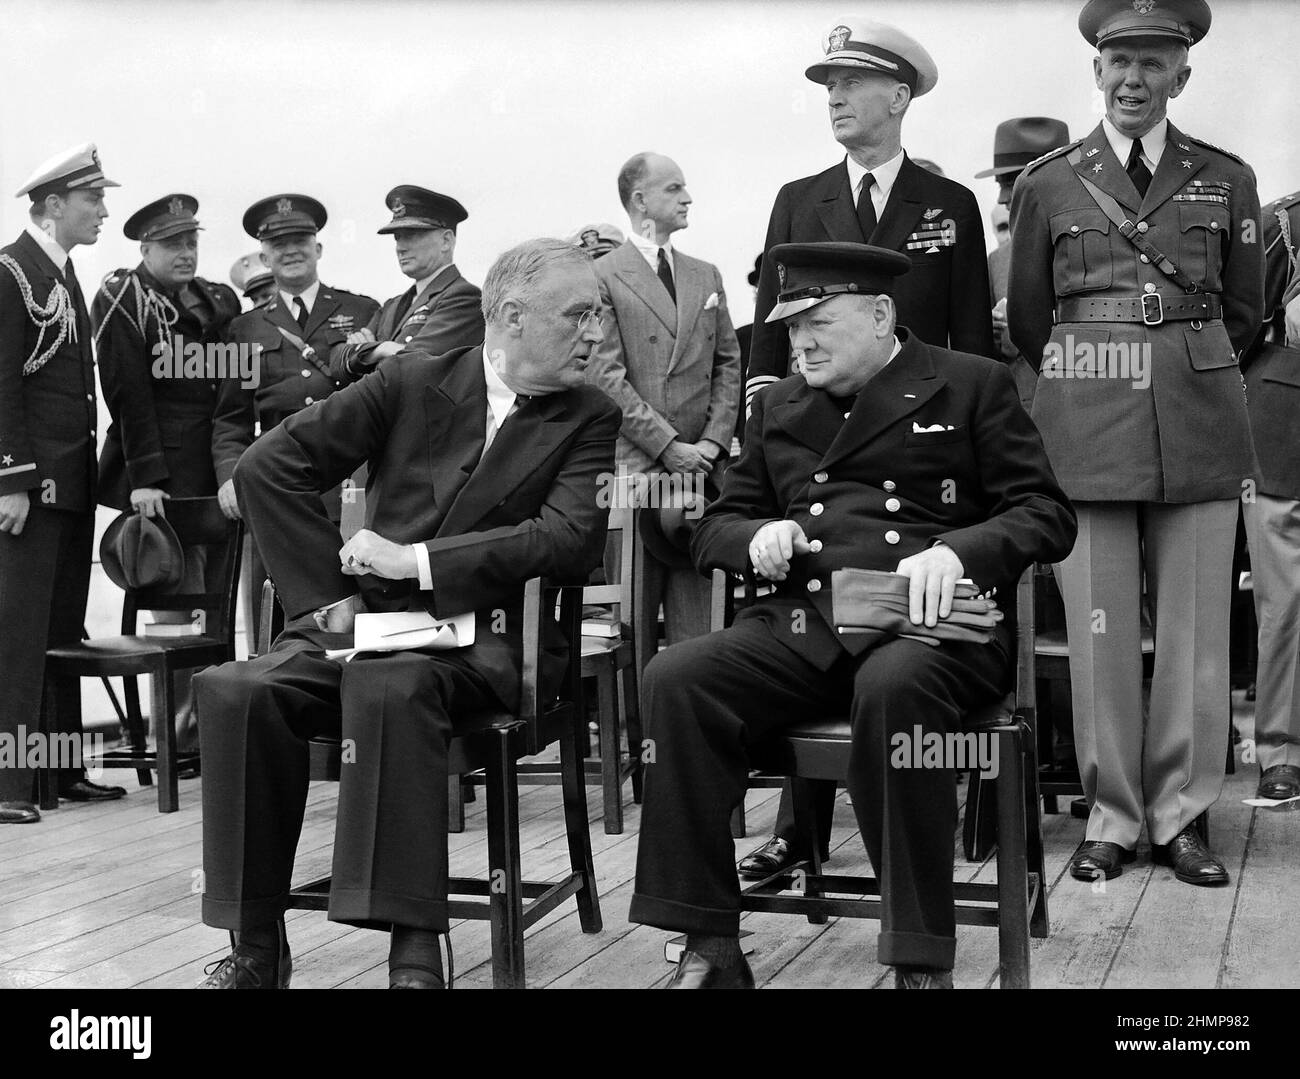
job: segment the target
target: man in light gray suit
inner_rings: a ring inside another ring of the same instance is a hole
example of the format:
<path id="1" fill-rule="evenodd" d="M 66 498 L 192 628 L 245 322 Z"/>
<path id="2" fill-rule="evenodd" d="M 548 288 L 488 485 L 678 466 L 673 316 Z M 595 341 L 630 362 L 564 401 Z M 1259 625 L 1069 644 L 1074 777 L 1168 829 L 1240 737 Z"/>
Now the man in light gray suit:
<path id="1" fill-rule="evenodd" d="M 715 266 L 675 250 L 670 237 L 686 226 L 691 201 L 680 167 L 662 155 L 641 152 L 619 170 L 618 191 L 631 223 L 630 240 L 595 264 L 601 294 L 604 343 L 597 347 L 590 374 L 594 382 L 620 406 L 623 414 L 616 459 L 622 495 L 652 505 L 663 505 L 666 493 L 703 490 L 703 480 L 728 456 L 736 420 L 740 379 L 739 345 L 728 312 L 720 273 Z M 707 632 L 709 584 L 684 558 L 680 565 L 668 565 L 647 552 L 641 625 L 650 628 L 662 602 L 669 645 Z M 607 574 L 617 574 L 617 559 L 606 557 Z"/>

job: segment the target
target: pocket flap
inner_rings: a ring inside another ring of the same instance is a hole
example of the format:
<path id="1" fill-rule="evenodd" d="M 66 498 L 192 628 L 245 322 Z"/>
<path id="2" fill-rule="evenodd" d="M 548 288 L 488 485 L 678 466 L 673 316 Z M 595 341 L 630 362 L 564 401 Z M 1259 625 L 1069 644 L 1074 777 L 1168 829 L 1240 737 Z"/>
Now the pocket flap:
<path id="1" fill-rule="evenodd" d="M 1109 218 L 1099 209 L 1081 208 L 1052 214 L 1049 222 L 1053 243 L 1064 236 L 1076 237 L 1090 231 L 1105 233 L 1109 231 L 1112 224 Z"/>
<path id="2" fill-rule="evenodd" d="M 1198 331 L 1189 327 L 1184 327 L 1184 335 L 1192 368 L 1196 370 L 1207 370 L 1237 366 L 1237 361 L 1226 332 L 1220 324 L 1213 324 Z"/>

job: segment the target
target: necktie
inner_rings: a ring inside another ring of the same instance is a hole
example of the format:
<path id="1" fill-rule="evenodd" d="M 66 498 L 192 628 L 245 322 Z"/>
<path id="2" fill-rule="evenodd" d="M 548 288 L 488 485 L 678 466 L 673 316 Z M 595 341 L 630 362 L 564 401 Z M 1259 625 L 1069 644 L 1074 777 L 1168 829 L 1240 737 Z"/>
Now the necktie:
<path id="1" fill-rule="evenodd" d="M 874 176 L 868 172 L 863 176 L 860 193 L 857 205 L 857 213 L 863 235 L 864 241 L 869 242 L 878 223 L 877 216 L 871 196 L 870 190 L 874 182 Z"/>
<path id="2" fill-rule="evenodd" d="M 294 300 L 295 318 L 300 327 L 305 327 L 308 315 L 304 302 L 300 296 L 295 296 Z"/>
<path id="3" fill-rule="evenodd" d="M 676 298 L 675 285 L 671 269 L 667 260 L 664 248 L 660 247 L 658 251 L 658 276 L 675 304 Z"/>
<path id="4" fill-rule="evenodd" d="M 393 324 L 394 332 L 401 327 L 412 304 L 415 297 L 416 286 L 412 285 L 402 296 L 397 307 L 395 319 Z"/>
<path id="5" fill-rule="evenodd" d="M 1130 155 L 1126 168 L 1127 172 L 1138 191 L 1141 197 L 1145 197 L 1153 175 L 1141 158 L 1142 144 L 1140 139 L 1133 139 Z"/>

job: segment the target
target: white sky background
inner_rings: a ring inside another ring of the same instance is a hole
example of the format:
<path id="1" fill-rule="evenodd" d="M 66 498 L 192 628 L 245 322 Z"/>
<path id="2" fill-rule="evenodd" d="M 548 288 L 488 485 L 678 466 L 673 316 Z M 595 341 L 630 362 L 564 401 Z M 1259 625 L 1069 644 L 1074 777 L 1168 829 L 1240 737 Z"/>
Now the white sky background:
<path id="1" fill-rule="evenodd" d="M 565 235 L 592 219 L 627 225 L 614 188 L 618 167 L 634 152 L 653 148 L 680 163 L 695 201 L 680 247 L 721 267 L 736 323 L 749 321 L 753 303 L 745 278 L 761 245 L 774 195 L 783 182 L 824 169 L 843 156 L 829 132 L 823 89 L 804 79 L 803 70 L 820 55 L 818 38 L 848 10 L 895 23 L 917 37 L 934 56 L 941 74 L 936 89 L 914 103 L 904 124 L 904 145 L 913 156 L 930 157 L 977 194 L 987 222 L 997 185 L 972 175 L 991 164 L 993 127 L 1005 117 L 1041 114 L 1064 118 L 1077 138 L 1101 117 L 1086 44 L 1075 27 L 1082 0 L 919 0 L 873 3 L 564 0 L 560 2 L 362 0 L 112 0 L 0 0 L 0 234 L 6 243 L 25 225 L 27 200 L 10 197 L 39 161 L 80 140 L 97 141 L 108 174 L 123 186 L 109 191 L 110 218 L 98 245 L 73 252 L 83 282 L 138 261 L 138 248 L 122 237 L 121 224 L 139 206 L 173 190 L 191 193 L 201 202 L 200 274 L 224 282 L 233 259 L 256 246 L 239 226 L 242 212 L 256 198 L 288 190 L 314 195 L 329 209 L 321 271 L 324 282 L 383 299 L 406 289 L 387 238 L 373 231 L 387 219 L 382 196 L 400 182 L 452 193 L 471 211 L 460 231 L 457 264 L 478 284 L 495 254 L 529 235 Z M 1264 202 L 1300 187 L 1299 82 L 1293 52 L 1300 30 L 1297 0 L 1211 0 L 1215 20 L 1208 38 L 1192 50 L 1193 77 L 1170 116 L 1184 131 L 1236 151 L 1255 167 Z"/>

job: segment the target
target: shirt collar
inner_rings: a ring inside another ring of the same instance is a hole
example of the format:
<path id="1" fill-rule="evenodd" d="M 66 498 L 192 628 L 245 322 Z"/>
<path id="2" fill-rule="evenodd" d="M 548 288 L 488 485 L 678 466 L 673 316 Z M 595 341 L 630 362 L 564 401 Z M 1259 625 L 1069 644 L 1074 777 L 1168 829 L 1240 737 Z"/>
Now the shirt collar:
<path id="1" fill-rule="evenodd" d="M 68 254 L 52 237 L 33 222 L 29 222 L 26 226 L 26 231 L 38 244 L 55 265 L 62 274 L 68 261 Z"/>
<path id="2" fill-rule="evenodd" d="M 1141 153 L 1153 166 L 1158 166 L 1167 139 L 1168 127 L 1168 120 L 1166 116 L 1147 133 L 1141 137 L 1142 146 Z M 1107 139 L 1122 167 L 1126 167 L 1133 142 L 1132 138 L 1120 132 L 1111 122 L 1108 117 L 1103 117 L 1102 126 Z"/>
<path id="3" fill-rule="evenodd" d="M 886 365 L 896 357 L 902 349 L 902 345 L 896 334 L 894 337 L 894 341 L 890 356 L 886 362 Z"/>
<path id="4" fill-rule="evenodd" d="M 491 363 L 486 348 L 482 353 L 482 360 L 487 393 L 488 406 L 497 429 L 501 428 L 516 401 L 516 393 L 504 382 Z"/>
<path id="5" fill-rule="evenodd" d="M 889 195 L 896 180 L 906 153 L 901 149 L 893 158 L 874 168 L 869 170 L 860 165 L 850 156 L 846 156 L 846 162 L 852 194 L 856 203 L 860 193 L 860 185 L 865 174 L 870 171 L 874 179 L 875 185 L 880 188 L 884 201 L 888 200 Z"/>
<path id="6" fill-rule="evenodd" d="M 636 230 L 631 230 L 628 238 L 656 272 L 658 268 L 658 252 L 661 246 L 663 247 L 669 265 L 673 268 L 673 250 L 671 237 L 662 245 L 656 243 L 643 237 Z"/>
<path id="7" fill-rule="evenodd" d="M 415 296 L 417 297 L 424 293 L 435 280 L 453 268 L 454 263 L 448 263 L 432 274 L 426 277 L 419 279 L 415 282 Z"/>
<path id="8" fill-rule="evenodd" d="M 320 286 L 319 280 L 317 280 L 300 294 L 299 294 L 308 313 L 312 312 Z M 290 314 L 294 315 L 293 295 L 279 289 L 279 294 L 286 309 Z"/>

